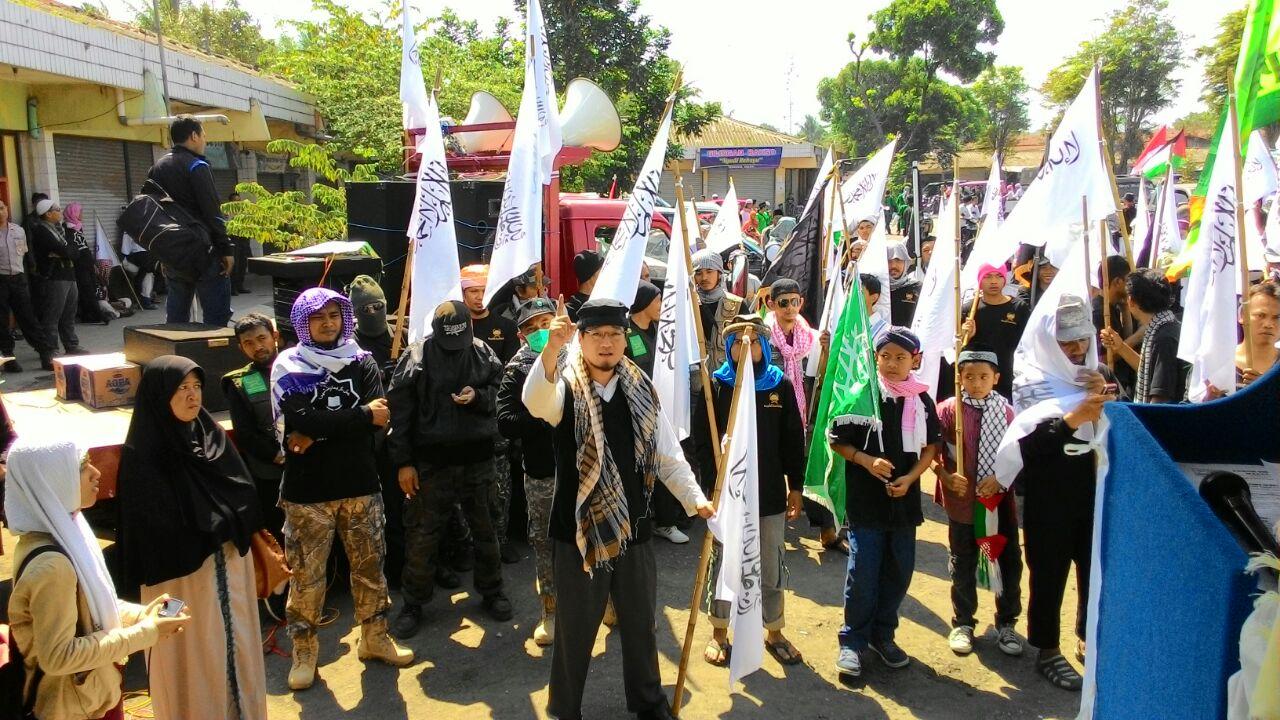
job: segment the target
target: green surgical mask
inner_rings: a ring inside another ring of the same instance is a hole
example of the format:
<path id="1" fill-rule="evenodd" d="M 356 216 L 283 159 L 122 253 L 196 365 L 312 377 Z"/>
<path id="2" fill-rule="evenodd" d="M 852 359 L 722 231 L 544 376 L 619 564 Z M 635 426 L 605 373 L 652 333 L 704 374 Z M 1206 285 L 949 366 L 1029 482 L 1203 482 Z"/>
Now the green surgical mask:
<path id="1" fill-rule="evenodd" d="M 549 338 L 549 329 L 541 329 L 531 333 L 526 336 L 526 341 L 532 351 L 540 353 L 544 349 L 548 342 Z"/>

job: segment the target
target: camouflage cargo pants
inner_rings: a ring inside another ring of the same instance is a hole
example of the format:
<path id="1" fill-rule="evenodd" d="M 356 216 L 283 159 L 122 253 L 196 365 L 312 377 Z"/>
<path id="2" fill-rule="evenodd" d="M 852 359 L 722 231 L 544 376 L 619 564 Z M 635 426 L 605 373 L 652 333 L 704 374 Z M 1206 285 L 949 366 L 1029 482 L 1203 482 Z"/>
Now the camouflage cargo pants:
<path id="1" fill-rule="evenodd" d="M 543 599 L 555 599 L 555 588 L 553 576 L 552 542 L 549 536 L 549 525 L 556 478 L 536 478 L 526 474 L 524 481 L 524 485 L 528 508 L 528 540 L 534 551 L 537 579 L 537 591 Z"/>
<path id="2" fill-rule="evenodd" d="M 356 618 L 360 624 L 383 620 L 391 605 L 383 569 L 385 550 L 385 515 L 381 494 L 364 496 L 320 503 L 298 504 L 282 501 L 285 518 L 284 532 L 286 558 L 292 570 L 290 592 L 286 609 L 290 635 L 294 637 L 314 634 L 324 607 L 326 584 L 326 569 L 335 534 L 340 538 L 350 563 L 350 583 Z"/>
<path id="3" fill-rule="evenodd" d="M 405 502 L 403 519 L 405 528 L 405 564 L 402 576 L 402 591 L 406 604 L 423 605 L 433 596 L 438 551 L 450 510 L 455 503 L 460 504 L 472 534 L 474 546 L 474 586 L 481 595 L 489 595 L 502 589 L 501 563 L 498 543 L 489 509 L 490 487 L 493 483 L 494 464 L 491 460 L 466 465 L 442 467 L 418 464 L 419 492 Z"/>
<path id="4" fill-rule="evenodd" d="M 496 536 L 500 544 L 507 542 L 510 514 L 511 484 L 510 441 L 500 435 L 495 439 L 494 446 L 495 480 L 490 487 L 489 507 Z"/>

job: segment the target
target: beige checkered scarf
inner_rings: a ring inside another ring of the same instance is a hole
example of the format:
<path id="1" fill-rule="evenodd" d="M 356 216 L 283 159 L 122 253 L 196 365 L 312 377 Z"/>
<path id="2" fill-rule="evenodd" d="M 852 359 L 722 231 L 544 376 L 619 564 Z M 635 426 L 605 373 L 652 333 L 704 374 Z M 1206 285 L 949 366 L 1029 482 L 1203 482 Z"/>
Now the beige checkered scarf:
<path id="1" fill-rule="evenodd" d="M 574 513 L 577 521 L 576 542 L 583 558 L 584 570 L 590 574 L 597 567 L 606 567 L 623 552 L 634 533 L 627 499 L 620 472 L 607 445 L 603 423 L 603 402 L 594 390 L 581 351 L 575 351 L 569 355 L 564 366 L 567 383 L 573 397 L 579 480 Z M 652 383 L 632 361 L 624 358 L 615 371 L 630 412 L 635 445 L 636 472 L 644 481 L 646 507 L 652 491 L 656 466 L 656 445 L 659 401 Z"/>

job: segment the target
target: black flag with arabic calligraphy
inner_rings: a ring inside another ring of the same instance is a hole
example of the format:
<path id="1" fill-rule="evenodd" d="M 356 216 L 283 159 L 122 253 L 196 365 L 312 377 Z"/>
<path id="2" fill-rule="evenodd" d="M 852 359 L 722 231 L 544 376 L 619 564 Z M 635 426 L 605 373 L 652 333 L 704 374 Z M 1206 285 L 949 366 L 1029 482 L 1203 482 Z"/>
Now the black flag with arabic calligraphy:
<path id="1" fill-rule="evenodd" d="M 788 278 L 796 281 L 805 300 L 802 314 L 811 325 L 816 327 L 822 310 L 821 305 L 824 295 L 824 285 L 822 275 L 823 230 L 822 223 L 826 198 L 826 188 L 828 181 L 824 180 L 808 213 L 800 219 L 789 239 L 784 244 L 778 256 L 766 271 L 762 282 L 764 287 L 768 287 L 775 281 L 782 278 Z"/>

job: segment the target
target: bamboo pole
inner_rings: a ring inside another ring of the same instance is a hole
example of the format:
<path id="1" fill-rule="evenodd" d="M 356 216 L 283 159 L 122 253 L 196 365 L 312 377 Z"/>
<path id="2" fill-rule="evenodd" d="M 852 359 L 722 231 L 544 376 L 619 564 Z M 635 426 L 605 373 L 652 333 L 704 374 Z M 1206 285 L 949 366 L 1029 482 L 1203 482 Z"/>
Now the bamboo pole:
<path id="1" fill-rule="evenodd" d="M 1084 271 L 1086 283 L 1085 286 L 1087 292 L 1092 286 L 1090 251 L 1090 246 L 1088 212 L 1088 201 L 1087 196 L 1082 196 L 1082 224 L 1084 259 Z M 1109 317 L 1109 310 L 1106 306 L 1105 291 L 1103 297 L 1103 311 L 1104 323 Z M 1083 298 L 1088 302 L 1089 298 Z"/>
<path id="2" fill-rule="evenodd" d="M 96 242 L 100 239 L 108 244 L 110 250 L 117 263 L 116 266 L 120 268 L 122 276 L 134 299 L 138 304 L 139 311 L 142 309 L 141 299 L 129 278 L 128 273 L 125 269 L 121 257 L 110 245 L 110 241 L 107 237 L 97 238 L 96 231 L 100 224 L 95 209 L 94 213 L 95 229 L 95 248 L 96 250 Z M 95 250 L 95 263 L 97 262 L 97 254 Z M 108 282 L 110 277 L 110 272 L 108 269 Z M 104 287 L 104 290 L 109 290 L 109 288 Z"/>
<path id="3" fill-rule="evenodd" d="M 1229 93 L 1228 101 L 1229 115 L 1228 120 L 1232 143 L 1235 195 L 1235 209 L 1241 278 L 1241 299 L 1245 306 L 1245 311 L 1240 313 L 1242 319 L 1246 360 L 1249 370 L 1254 368 L 1253 344 L 1251 338 L 1251 321 L 1247 307 L 1249 288 L 1249 266 L 1248 262 L 1242 186 L 1242 166 L 1241 141 L 1235 93 Z"/>
<path id="4" fill-rule="evenodd" d="M 1103 322 L 1104 330 L 1112 331 L 1111 316 L 1111 309 L 1108 294 L 1111 280 L 1108 265 L 1108 237 L 1106 221 L 1099 221 L 1100 242 L 1102 254 L 1100 258 L 1100 274 L 1102 287 L 1101 294 Z M 1108 367 L 1115 369 L 1115 351 L 1108 347 L 1106 353 Z"/>
<path id="5" fill-rule="evenodd" d="M 403 332 L 409 311 L 408 306 L 415 246 L 416 242 L 413 238 L 408 238 L 406 253 L 404 257 L 404 268 L 396 321 L 392 341 L 391 356 L 392 360 L 398 359 L 402 349 Z"/>
<path id="6" fill-rule="evenodd" d="M 1134 257 L 1129 227 L 1123 213 L 1122 204 L 1115 178 L 1109 143 L 1104 132 L 1102 123 L 1100 67 L 1096 62 L 1093 70 L 1096 90 L 1095 97 L 1095 116 L 1097 131 L 1099 139 L 1099 148 L 1112 192 L 1114 205 L 1117 209 L 1117 225 L 1125 247 L 1125 255 L 1129 263 L 1130 268 L 1134 268 Z M 1103 256 L 1103 263 L 1110 253 L 1106 252 Z M 1108 237 L 1104 240 L 1109 243 Z"/>
<path id="7" fill-rule="evenodd" d="M 682 221 L 682 231 L 683 251 L 690 281 L 687 290 L 693 313 L 694 325 L 699 347 L 700 369 L 701 383 L 708 420 L 713 455 L 716 465 L 720 464 L 720 446 L 718 442 L 719 436 L 710 383 L 710 372 L 707 366 L 709 357 L 699 311 L 699 300 L 692 284 L 693 275 L 692 262 L 688 240 L 688 229 Z M 682 178 L 677 173 L 676 184 L 677 202 L 683 201 Z"/>
<path id="8" fill-rule="evenodd" d="M 847 269 L 851 253 L 853 241 L 850 237 L 840 184 L 838 180 L 838 165 L 833 170 L 832 178 L 833 182 L 833 200 L 836 204 L 840 215 L 840 221 L 842 229 L 841 246 L 842 251 L 838 265 L 842 271 Z M 829 347 L 824 346 L 820 348 L 817 368 L 812 396 L 815 400 L 809 407 L 810 414 L 809 425 L 816 421 L 817 405 L 816 399 L 820 398 L 820 394 L 825 374 L 825 369 L 829 354 Z M 832 210 L 832 221 L 836 211 Z M 826 251 L 824 238 L 824 257 Z M 819 328 L 820 333 L 826 329 Z M 836 277 L 833 282 L 840 279 Z"/>
<path id="9" fill-rule="evenodd" d="M 962 329 L 961 281 L 962 262 L 961 253 L 960 200 L 958 173 L 953 182 L 952 200 L 953 206 L 955 258 L 954 288 L 955 298 L 956 344 L 956 360 L 954 364 L 955 422 L 956 462 L 957 473 L 964 475 L 964 452 L 963 405 L 959 356 L 967 340 Z M 974 307 L 976 308 L 978 298 L 975 294 Z M 955 159 L 957 170 L 959 158 Z"/>
<path id="10" fill-rule="evenodd" d="M 713 546 L 713 536 L 708 526 L 704 536 L 693 587 L 688 621 L 683 642 L 672 706 L 672 714 L 678 718 L 683 702 L 683 692 L 699 611 L 699 600 L 706 582 L 710 557 Z M 725 438 L 730 441 L 735 431 L 736 412 L 743 390 L 743 383 L 739 382 L 735 386 L 730 408 L 728 425 Z M 710 499 L 713 507 L 718 507 L 718 499 L 729 467 L 717 457 L 717 475 L 712 495 Z M 745 363 L 751 361 L 750 339 L 744 332 L 738 341 L 742 344 L 737 370 L 739 378 Z M 754 386 L 750 391 L 754 393 Z"/>

